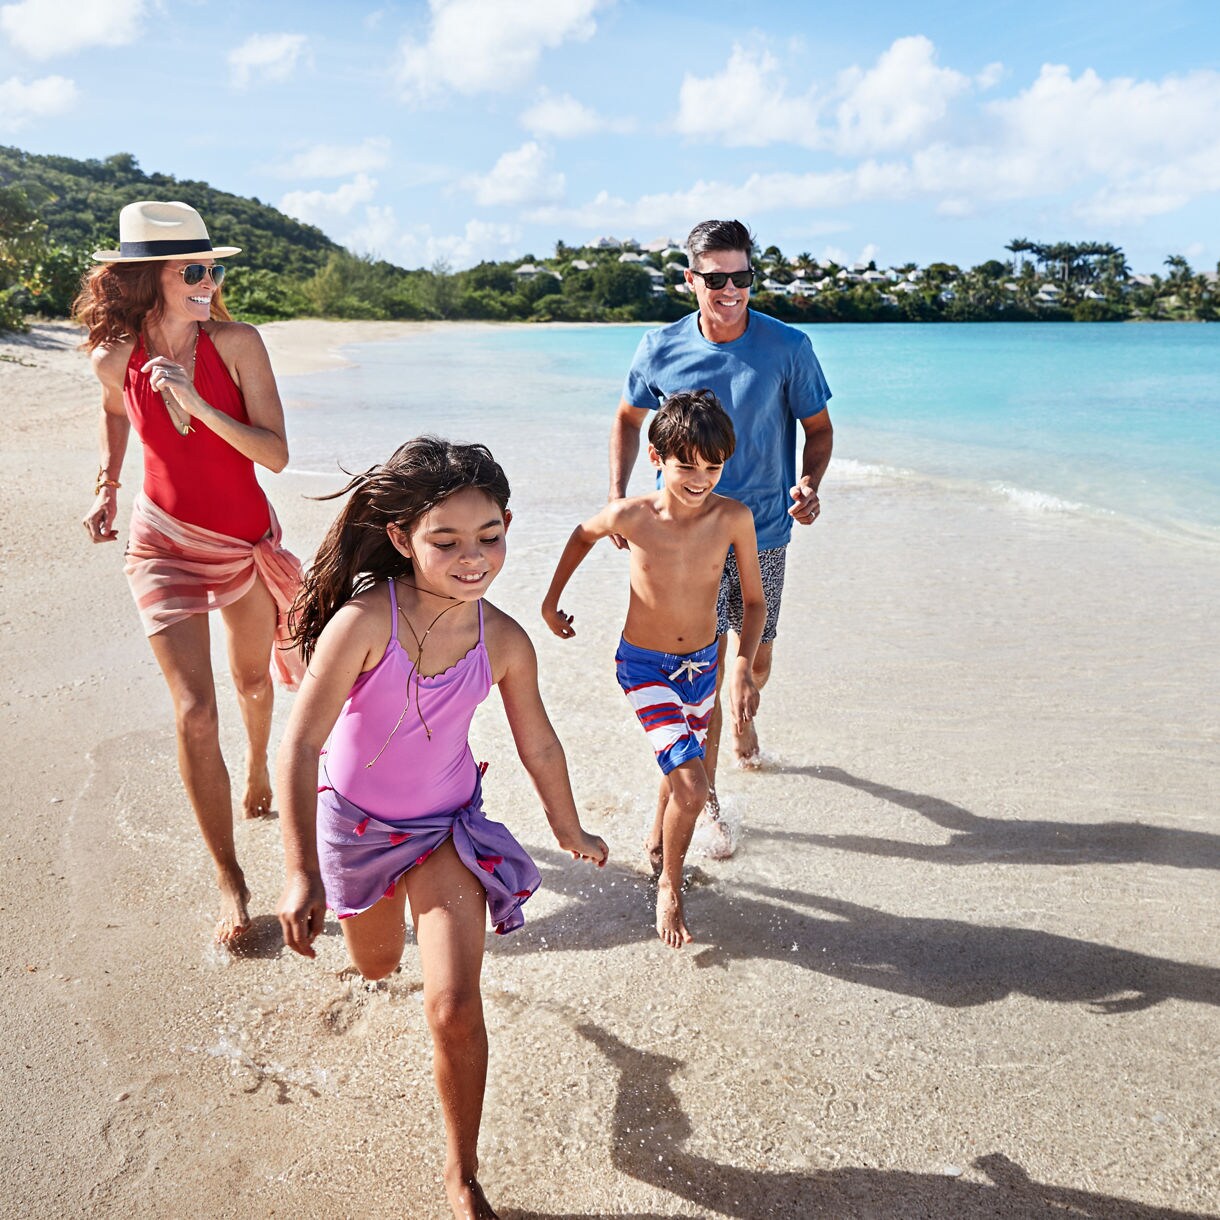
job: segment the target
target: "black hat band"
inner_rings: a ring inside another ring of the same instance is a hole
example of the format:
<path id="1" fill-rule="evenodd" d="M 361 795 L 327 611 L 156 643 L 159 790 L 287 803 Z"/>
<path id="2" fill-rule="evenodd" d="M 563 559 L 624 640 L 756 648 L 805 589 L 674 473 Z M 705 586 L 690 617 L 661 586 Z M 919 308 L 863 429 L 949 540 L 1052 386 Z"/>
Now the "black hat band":
<path id="1" fill-rule="evenodd" d="M 125 258 L 144 258 L 180 254 L 184 255 L 193 254 L 210 253 L 214 250 L 208 238 L 185 240 L 166 240 L 135 242 L 120 241 L 120 255 Z"/>

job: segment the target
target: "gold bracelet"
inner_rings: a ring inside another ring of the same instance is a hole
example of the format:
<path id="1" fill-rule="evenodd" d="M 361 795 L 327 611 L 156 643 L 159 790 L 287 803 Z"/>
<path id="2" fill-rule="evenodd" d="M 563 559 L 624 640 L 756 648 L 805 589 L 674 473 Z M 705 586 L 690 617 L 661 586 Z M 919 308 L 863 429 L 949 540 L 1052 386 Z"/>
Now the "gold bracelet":
<path id="1" fill-rule="evenodd" d="M 99 468 L 95 481 L 94 494 L 97 495 L 101 493 L 105 487 L 112 487 L 117 490 L 122 486 L 119 481 L 110 479 L 104 477 L 106 473 L 105 468 Z"/>

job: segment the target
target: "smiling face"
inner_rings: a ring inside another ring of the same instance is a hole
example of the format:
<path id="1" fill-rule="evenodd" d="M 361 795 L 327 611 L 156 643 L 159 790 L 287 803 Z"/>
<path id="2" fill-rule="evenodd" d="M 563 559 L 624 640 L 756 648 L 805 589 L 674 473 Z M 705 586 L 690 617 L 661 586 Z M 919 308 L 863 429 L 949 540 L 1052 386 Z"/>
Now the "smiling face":
<path id="1" fill-rule="evenodd" d="M 674 503 L 690 508 L 697 508 L 708 501 L 723 472 L 723 464 L 709 461 L 700 454 L 692 454 L 687 458 L 672 456 L 662 459 L 654 447 L 649 445 L 649 456 L 652 463 L 661 473 L 663 491 Z"/>
<path id="2" fill-rule="evenodd" d="M 387 526 L 387 531 L 394 546 L 413 563 L 413 585 L 439 595 L 466 601 L 475 601 L 482 597 L 503 566 L 506 554 L 505 533 L 512 514 L 502 510 L 486 492 L 473 488 L 465 488 L 450 496 L 418 519 L 406 533 L 396 525 Z"/>
<path id="3" fill-rule="evenodd" d="M 702 277 L 688 270 L 683 277 L 693 290 L 699 307 L 699 325 L 704 337 L 712 342 L 728 342 L 741 336 L 747 327 L 750 288 L 737 288 L 728 280 L 720 290 L 709 289 Z M 714 272 L 732 273 L 751 270 L 748 252 L 736 250 L 717 250 L 702 253 L 694 260 L 694 270 L 705 273 Z"/>
<path id="4" fill-rule="evenodd" d="M 163 315 L 167 321 L 175 319 L 200 322 L 209 320 L 211 310 L 211 300 L 217 290 L 209 275 L 196 285 L 188 286 L 180 273 L 182 268 L 192 263 L 201 263 L 207 266 L 213 266 L 215 259 L 196 257 L 189 259 L 167 261 L 163 264 L 160 277 L 160 288 L 163 305 Z"/>

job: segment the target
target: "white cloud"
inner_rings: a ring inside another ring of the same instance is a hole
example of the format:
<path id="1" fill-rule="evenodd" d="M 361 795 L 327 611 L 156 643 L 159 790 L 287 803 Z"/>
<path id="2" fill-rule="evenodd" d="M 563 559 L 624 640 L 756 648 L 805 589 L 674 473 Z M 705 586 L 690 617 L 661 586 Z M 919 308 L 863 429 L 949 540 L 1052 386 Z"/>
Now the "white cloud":
<path id="1" fill-rule="evenodd" d="M 549 153 L 535 142 L 531 141 L 501 156 L 488 174 L 469 178 L 466 183 L 474 192 L 476 201 L 482 206 L 508 206 L 544 203 L 562 197 L 565 184 L 564 174 L 549 170 Z"/>
<path id="2" fill-rule="evenodd" d="M 143 0 L 20 0 L 0 7 L 0 28 L 16 48 L 31 58 L 42 60 L 73 53 L 91 46 L 120 46 L 135 41 L 147 6 Z"/>
<path id="3" fill-rule="evenodd" d="M 352 213 L 355 208 L 372 200 L 377 190 L 377 180 L 360 173 L 350 182 L 342 185 L 332 192 L 318 190 L 289 192 L 283 196 L 279 204 L 279 210 L 304 222 L 318 227 L 329 233 L 332 225 Z"/>
<path id="4" fill-rule="evenodd" d="M 609 119 L 601 116 L 569 94 L 553 95 L 544 90 L 538 101 L 520 116 L 521 124 L 535 135 L 564 139 L 582 138 L 602 131 L 625 134 L 633 130 L 635 125 L 631 119 Z"/>
<path id="5" fill-rule="evenodd" d="M 614 0 L 533 0 L 528 4 L 506 3 L 502 0 L 429 0 L 431 26 L 425 41 L 405 40 L 400 49 L 397 77 L 402 99 L 416 104 L 448 91 L 466 94 L 510 89 L 529 79 L 543 51 L 571 40 L 588 40 L 597 30 L 593 12 Z"/>
<path id="6" fill-rule="evenodd" d="M 910 146 L 925 138 L 946 117 L 952 100 L 976 87 L 990 88 L 1003 68 L 990 64 L 974 82 L 958 71 L 937 66 L 935 46 L 923 35 L 896 39 L 871 68 L 850 67 L 821 89 L 812 84 L 803 92 L 792 93 L 777 58 L 766 50 L 735 46 L 723 71 L 704 79 L 688 73 L 683 79 L 674 127 L 679 133 L 734 147 L 789 143 L 811 149 L 831 149 L 852 156 Z"/>
<path id="7" fill-rule="evenodd" d="M 32 121 L 65 113 L 75 105 L 78 95 L 75 82 L 61 76 L 49 76 L 26 83 L 16 77 L 0 82 L 0 130 L 16 131 Z"/>
<path id="8" fill-rule="evenodd" d="M 680 228 L 705 215 L 755 216 L 798 208 L 825 215 L 860 203 L 924 200 L 945 217 L 975 216 L 1002 202 L 1037 200 L 1042 213 L 1063 222 L 1084 221 L 1110 229 L 1180 209 L 1193 200 L 1220 194 L 1220 72 L 1200 71 L 1153 80 L 1103 79 L 1090 69 L 1074 77 L 1066 67 L 1048 65 L 1017 95 L 980 104 L 955 128 L 954 103 L 998 81 L 1003 71 L 992 64 L 972 79 L 936 64 L 934 48 L 925 38 L 898 39 L 869 72 L 853 70 L 838 77 L 834 124 L 826 122 L 828 98 L 791 93 L 768 55 L 736 48 L 724 72 L 706 80 L 684 80 L 677 125 L 684 133 L 732 145 L 780 140 L 841 154 L 841 165 L 807 172 L 793 156 L 789 171 L 754 174 L 737 181 L 697 181 L 685 189 L 624 200 L 604 192 L 580 206 L 539 206 L 530 215 L 535 221 L 605 231 Z"/>
<path id="9" fill-rule="evenodd" d="M 308 39 L 301 33 L 254 34 L 228 54 L 231 82 L 240 89 L 264 82 L 282 82 L 290 78 L 300 62 L 308 60 Z"/>
<path id="10" fill-rule="evenodd" d="M 272 169 L 276 176 L 286 178 L 337 178 L 383 168 L 388 162 L 391 145 L 389 139 L 382 137 L 368 137 L 359 144 L 329 145 L 315 145 L 298 151 L 286 162 Z"/>
<path id="11" fill-rule="evenodd" d="M 348 225 L 331 236 L 353 252 L 378 257 L 408 268 L 429 267 L 442 260 L 457 268 L 466 267 L 485 259 L 498 260 L 512 257 L 521 250 L 522 233 L 516 225 L 470 220 L 459 233 L 436 233 L 430 225 L 405 226 L 400 223 L 392 206 L 369 205 Z"/>
<path id="12" fill-rule="evenodd" d="M 937 66 L 935 47 L 925 36 L 898 38 L 868 71 L 852 67 L 839 78 L 838 89 L 843 95 L 836 109 L 838 146 L 843 150 L 877 151 L 910 146 L 926 138 L 947 113 L 951 100 L 971 88 L 971 81 L 961 73 Z"/>
<path id="13" fill-rule="evenodd" d="M 777 59 L 765 51 L 752 52 L 735 45 L 723 72 L 703 79 L 688 73 L 684 76 L 679 93 L 679 111 L 673 125 L 683 135 L 715 141 L 729 147 L 764 146 L 780 141 L 816 148 L 825 140 L 818 127 L 820 107 L 812 91 L 802 96 L 788 97 Z"/>

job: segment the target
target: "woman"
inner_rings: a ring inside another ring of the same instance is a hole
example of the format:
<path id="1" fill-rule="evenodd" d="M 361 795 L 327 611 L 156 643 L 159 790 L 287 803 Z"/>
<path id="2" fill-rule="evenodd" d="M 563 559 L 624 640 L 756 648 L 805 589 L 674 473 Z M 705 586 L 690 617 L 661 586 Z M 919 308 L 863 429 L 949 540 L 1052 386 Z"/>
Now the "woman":
<path id="1" fill-rule="evenodd" d="M 121 470 L 132 424 L 144 447 L 144 484 L 133 505 L 126 570 L 152 649 L 169 687 L 175 710 L 180 773 L 219 878 L 220 912 L 215 939 L 228 946 L 249 927 L 249 895 L 235 849 L 229 775 L 220 751 L 216 697 L 210 654 L 209 611 L 219 610 L 227 630 L 229 662 L 248 739 L 243 815 L 250 819 L 268 813 L 272 798 L 267 758 L 272 709 L 269 657 L 280 679 L 293 688 L 302 670 L 299 655 L 275 645 L 288 640 L 286 616 L 300 581 L 300 563 L 280 546 L 280 527 L 255 477 L 255 463 L 278 473 L 288 462 L 283 411 L 265 347 L 254 327 L 232 321 L 220 298 L 224 269 L 216 260 L 240 252 L 234 247 L 213 248 L 200 214 L 184 203 L 140 201 L 120 212 L 120 249 L 94 253 L 99 266 L 86 275 L 74 315 L 89 329 L 84 344 L 102 388 L 99 465 L 93 506 L 82 521 L 94 543 L 113 540 Z"/>

